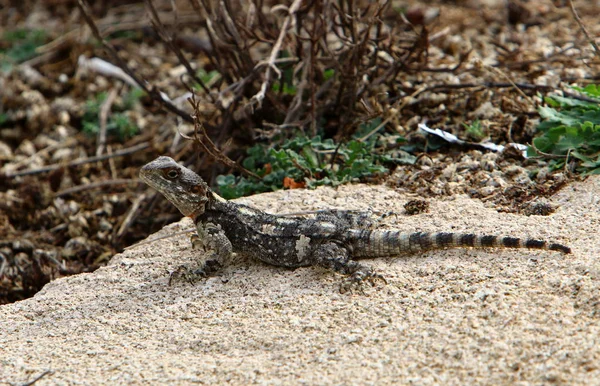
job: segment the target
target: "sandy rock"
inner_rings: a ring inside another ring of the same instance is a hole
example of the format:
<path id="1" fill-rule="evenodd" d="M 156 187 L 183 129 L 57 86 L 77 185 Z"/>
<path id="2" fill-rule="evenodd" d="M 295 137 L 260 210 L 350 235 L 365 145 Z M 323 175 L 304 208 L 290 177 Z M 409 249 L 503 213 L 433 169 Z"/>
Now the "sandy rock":
<path id="1" fill-rule="evenodd" d="M 340 276 L 317 268 L 283 269 L 241 259 L 218 276 L 193 285 L 181 282 L 168 287 L 168 271 L 196 260 L 185 235 L 141 246 L 114 257 L 109 265 L 92 273 L 56 280 L 31 299 L 0 307 L 0 381 L 23 385 L 48 371 L 35 385 L 66 384 L 347 384 L 592 384 L 600 378 L 600 346 L 595 342 L 600 333 L 599 304 L 600 242 L 596 233 L 600 223 L 599 201 L 600 177 L 569 185 L 547 201 L 557 210 L 549 216 L 524 216 L 500 213 L 462 195 L 430 201 L 430 211 L 412 216 L 404 215 L 402 206 L 413 198 L 385 187 L 357 185 L 311 191 L 295 190 L 255 196 L 241 201 L 275 212 L 292 212 L 330 207 L 395 211 L 397 216 L 388 216 L 384 225 L 407 231 L 470 231 L 549 238 L 572 246 L 574 254 L 566 256 L 554 252 L 519 250 L 443 250 L 412 256 L 368 261 L 387 278 L 388 286 L 366 289 L 365 294 L 338 294 Z M 160 236 L 192 225 L 187 218 L 162 230 Z"/>

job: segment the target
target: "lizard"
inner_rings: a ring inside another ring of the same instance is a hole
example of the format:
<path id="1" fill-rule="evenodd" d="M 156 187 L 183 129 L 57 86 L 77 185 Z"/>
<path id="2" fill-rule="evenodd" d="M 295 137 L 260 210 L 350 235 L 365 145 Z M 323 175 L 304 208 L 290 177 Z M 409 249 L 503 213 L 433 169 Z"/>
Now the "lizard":
<path id="1" fill-rule="evenodd" d="M 224 199 L 214 192 L 198 174 L 176 162 L 171 157 L 161 156 L 140 169 L 140 179 L 165 196 L 183 215 L 191 218 L 196 225 L 197 235 L 194 245 L 212 253 L 193 273 L 199 276 L 211 275 L 229 263 L 233 253 L 241 253 L 271 265 L 292 268 L 311 266 L 320 266 L 345 275 L 341 290 L 366 282 L 373 284 L 378 279 L 385 281 L 382 275 L 356 260 L 369 258 L 386 257 L 437 249 L 466 247 L 471 248 L 488 248 L 492 247 L 542 249 L 570 254 L 572 249 L 562 244 L 533 239 L 524 239 L 511 236 L 478 235 L 470 233 L 437 232 L 433 233 L 420 232 L 406 233 L 395 230 L 372 230 L 368 221 L 347 211 L 327 211 L 318 213 L 312 218 L 275 215 Z"/>

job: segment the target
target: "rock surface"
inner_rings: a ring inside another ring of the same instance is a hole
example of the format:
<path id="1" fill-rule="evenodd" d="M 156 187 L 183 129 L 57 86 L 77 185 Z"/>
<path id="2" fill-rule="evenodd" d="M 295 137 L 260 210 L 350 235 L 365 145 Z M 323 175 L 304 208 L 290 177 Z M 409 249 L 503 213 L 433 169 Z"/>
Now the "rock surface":
<path id="1" fill-rule="evenodd" d="M 430 200 L 430 212 L 412 216 L 403 213 L 402 204 L 417 197 L 400 194 L 386 187 L 357 185 L 306 191 L 298 190 L 259 195 L 242 201 L 273 212 L 295 212 L 328 207 L 391 210 L 399 214 L 388 218 L 385 225 L 407 231 L 468 231 L 552 239 L 572 246 L 574 254 L 566 256 L 554 252 L 519 250 L 447 250 L 367 262 L 384 274 L 389 285 L 365 290 L 365 294 L 338 294 L 340 276 L 317 268 L 284 269 L 240 259 L 220 275 L 192 285 L 180 281 L 168 287 L 168 272 L 183 264 L 193 265 L 194 259 L 187 236 L 179 236 L 136 247 L 114 257 L 110 265 L 94 272 L 56 280 L 31 299 L 0 307 L 0 383 L 24 384 L 45 373 L 35 384 L 187 384 L 191 383 L 274 384 L 591 384 L 600 380 L 600 281 L 600 238 L 600 177 L 569 185 L 549 200 L 558 209 L 549 216 L 523 216 L 501 213 L 465 196 Z M 164 229 L 160 236 L 187 227 L 192 223 L 187 219 Z"/>

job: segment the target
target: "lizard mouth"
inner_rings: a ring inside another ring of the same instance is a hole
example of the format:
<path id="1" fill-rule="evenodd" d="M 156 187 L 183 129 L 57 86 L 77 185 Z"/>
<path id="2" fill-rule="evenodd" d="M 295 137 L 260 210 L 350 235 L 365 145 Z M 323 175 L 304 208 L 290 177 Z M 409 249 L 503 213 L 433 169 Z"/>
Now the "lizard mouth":
<path id="1" fill-rule="evenodd" d="M 147 165 L 146 165 L 140 169 L 140 171 L 139 176 L 142 181 L 148 185 L 151 185 L 151 182 L 149 174 L 147 169 L 146 168 Z"/>

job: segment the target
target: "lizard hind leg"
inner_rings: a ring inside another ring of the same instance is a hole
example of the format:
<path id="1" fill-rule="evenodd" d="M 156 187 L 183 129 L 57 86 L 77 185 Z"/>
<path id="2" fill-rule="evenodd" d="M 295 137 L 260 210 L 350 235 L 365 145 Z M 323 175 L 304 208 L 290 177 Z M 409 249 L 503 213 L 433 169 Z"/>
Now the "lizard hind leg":
<path id="1" fill-rule="evenodd" d="M 381 280 L 384 284 L 388 284 L 383 276 L 375 272 L 372 268 L 351 259 L 349 250 L 345 247 L 333 242 L 322 244 L 314 253 L 315 264 L 342 274 L 348 276 L 342 282 L 340 286 L 340 292 L 343 293 L 357 289 L 362 292 L 362 285 L 366 282 L 374 286 L 377 280 Z"/>

